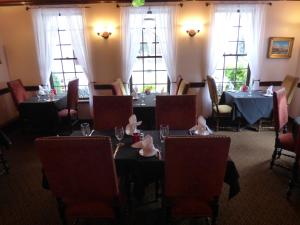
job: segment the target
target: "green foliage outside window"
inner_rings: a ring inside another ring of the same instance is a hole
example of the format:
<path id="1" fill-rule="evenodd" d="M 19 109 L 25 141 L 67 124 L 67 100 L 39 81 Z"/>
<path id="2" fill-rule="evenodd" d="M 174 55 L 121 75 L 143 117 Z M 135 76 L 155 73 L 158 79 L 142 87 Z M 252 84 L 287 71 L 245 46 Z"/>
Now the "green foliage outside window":
<path id="1" fill-rule="evenodd" d="M 235 90 L 240 90 L 240 87 L 244 84 L 246 83 L 247 75 L 247 69 L 241 68 L 237 68 L 236 70 L 234 69 L 226 69 L 225 72 L 225 76 L 229 81 L 230 82 L 234 85 Z"/>

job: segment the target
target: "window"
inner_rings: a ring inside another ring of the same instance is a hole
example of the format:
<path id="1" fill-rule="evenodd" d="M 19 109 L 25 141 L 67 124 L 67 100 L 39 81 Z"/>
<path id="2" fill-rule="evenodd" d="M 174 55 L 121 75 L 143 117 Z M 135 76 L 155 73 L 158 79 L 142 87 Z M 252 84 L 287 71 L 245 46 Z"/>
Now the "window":
<path id="1" fill-rule="evenodd" d="M 79 78 L 79 98 L 88 98 L 89 96 L 88 81 L 84 72 L 81 66 L 79 65 L 73 49 L 71 39 L 71 35 L 69 31 L 68 32 L 68 27 L 66 19 L 64 16 L 56 16 L 57 26 L 57 31 L 54 39 L 55 46 L 53 46 L 53 61 L 51 67 L 50 85 L 57 90 L 57 93 L 61 93 L 67 91 L 68 82 L 74 79 Z"/>
<path id="2" fill-rule="evenodd" d="M 241 86 L 249 81 L 248 64 L 247 53 L 245 47 L 245 36 L 246 22 L 243 18 L 239 10 L 237 12 L 233 13 L 231 21 L 230 30 L 228 30 L 228 40 L 226 44 L 224 53 L 222 59 L 218 63 L 217 67 L 213 76 L 215 78 L 219 94 L 226 90 L 233 88 L 239 90 Z M 224 14 L 220 13 L 215 16 L 223 16 Z"/>
<path id="3" fill-rule="evenodd" d="M 141 29 L 142 34 L 141 36 L 139 53 L 133 66 L 133 70 L 131 78 L 131 89 L 137 89 L 139 93 L 149 89 L 153 92 L 169 92 L 169 80 L 165 61 L 162 56 L 161 47 L 157 36 L 156 29 L 156 20 L 151 11 L 149 10 L 144 20 L 143 26 Z"/>

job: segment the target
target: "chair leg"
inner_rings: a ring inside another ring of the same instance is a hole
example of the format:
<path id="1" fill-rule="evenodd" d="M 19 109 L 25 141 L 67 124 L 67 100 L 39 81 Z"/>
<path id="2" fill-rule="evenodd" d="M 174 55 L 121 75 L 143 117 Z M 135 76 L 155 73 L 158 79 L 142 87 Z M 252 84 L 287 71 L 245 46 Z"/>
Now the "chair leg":
<path id="1" fill-rule="evenodd" d="M 272 155 L 272 159 L 270 165 L 270 169 L 272 169 L 274 165 L 275 159 L 276 161 L 277 151 L 278 151 L 276 147 L 275 148 Z"/>
<path id="2" fill-rule="evenodd" d="M 299 169 L 298 160 L 296 159 L 293 165 L 292 172 L 292 176 L 289 181 L 289 185 L 288 190 L 286 195 L 287 199 L 289 199 L 291 195 L 292 191 L 292 190 L 295 186 L 298 181 L 298 173 Z"/>
<path id="3" fill-rule="evenodd" d="M 59 198 L 55 199 L 57 200 L 57 202 L 59 214 L 61 220 L 63 225 L 67 225 L 67 223 L 65 215 L 65 205 L 63 201 Z"/>
<path id="4" fill-rule="evenodd" d="M 216 225 L 217 223 L 218 216 L 219 212 L 219 198 L 217 197 L 215 197 L 212 203 L 212 219 L 211 223 L 212 225 Z"/>

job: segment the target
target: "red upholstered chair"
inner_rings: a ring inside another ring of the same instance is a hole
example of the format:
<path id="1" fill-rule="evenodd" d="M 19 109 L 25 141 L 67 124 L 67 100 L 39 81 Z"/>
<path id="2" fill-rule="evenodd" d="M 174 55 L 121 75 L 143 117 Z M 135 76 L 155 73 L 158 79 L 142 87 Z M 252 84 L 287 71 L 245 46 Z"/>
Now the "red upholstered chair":
<path id="1" fill-rule="evenodd" d="M 115 126 L 122 126 L 125 128 L 128 123 L 128 118 L 133 114 L 132 103 L 132 96 L 93 96 L 93 103 L 94 125 L 95 130 L 113 130 Z"/>
<path id="2" fill-rule="evenodd" d="M 20 79 L 16 79 L 18 80 L 15 80 L 7 82 L 7 85 L 10 91 L 14 102 L 17 108 L 18 108 L 19 104 L 26 100 L 29 97 L 23 85 L 21 80 Z"/>
<path id="3" fill-rule="evenodd" d="M 111 142 L 109 137 L 48 137 L 37 139 L 35 142 L 39 157 L 42 163 L 43 169 L 49 183 L 50 190 L 58 201 L 59 211 L 63 224 L 67 224 L 67 218 L 77 219 L 82 218 L 95 218 L 115 220 L 117 217 L 117 210 L 119 202 L 119 189 L 117 183 L 116 171 L 114 161 L 112 155 Z"/>
<path id="4" fill-rule="evenodd" d="M 165 143 L 165 192 L 167 212 L 168 218 L 180 219 L 185 218 L 208 217 L 212 218 L 212 224 L 215 224 L 218 213 L 218 201 L 222 188 L 230 144 L 230 138 L 223 136 L 192 136 L 188 137 L 167 137 Z"/>
<path id="5" fill-rule="evenodd" d="M 196 124 L 196 95 L 181 95 L 179 96 L 156 96 L 156 129 L 162 124 L 168 124 L 171 129 L 188 129 Z"/>
<path id="6" fill-rule="evenodd" d="M 58 113 L 59 118 L 63 120 L 66 120 L 71 124 L 73 120 L 77 121 L 78 117 L 78 91 L 79 79 L 74 79 L 68 83 L 67 102 L 67 108 L 65 109 L 60 110 Z"/>
<path id="7" fill-rule="evenodd" d="M 271 169 L 274 165 L 282 167 L 285 167 L 280 164 L 275 164 L 276 160 L 280 158 L 281 154 L 290 157 L 294 157 L 295 153 L 295 142 L 292 133 L 287 131 L 288 115 L 288 108 L 286 94 L 284 87 L 279 90 L 274 92 L 273 95 L 273 114 L 275 126 L 275 147 L 274 151 L 272 155 L 272 159 L 270 165 Z M 282 153 L 283 149 L 287 152 L 292 153 L 290 154 Z"/>

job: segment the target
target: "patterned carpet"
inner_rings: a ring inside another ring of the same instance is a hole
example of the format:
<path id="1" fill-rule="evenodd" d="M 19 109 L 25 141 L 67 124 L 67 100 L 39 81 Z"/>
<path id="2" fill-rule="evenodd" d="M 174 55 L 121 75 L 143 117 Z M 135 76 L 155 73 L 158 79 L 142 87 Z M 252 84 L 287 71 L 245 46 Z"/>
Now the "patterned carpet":
<path id="1" fill-rule="evenodd" d="M 229 135 L 232 139 L 230 151 L 230 155 L 236 164 L 240 174 L 241 192 L 234 198 L 228 201 L 228 187 L 224 185 L 221 201 L 219 223 L 221 225 L 300 225 L 300 189 L 294 191 L 290 201 L 286 200 L 285 195 L 287 188 L 289 173 L 279 168 L 269 169 L 269 164 L 274 144 L 274 132 L 268 131 L 259 132 L 244 130 L 240 132 L 217 132 L 221 134 Z M 10 131 L 9 135 L 14 144 L 10 150 L 5 152 L 11 168 L 9 175 L 4 175 L 0 177 L 0 225 L 53 225 L 60 224 L 60 222 L 56 208 L 56 203 L 50 192 L 42 189 L 41 182 L 40 164 L 33 146 L 33 142 L 34 138 L 29 136 L 20 134 L 18 130 Z M 161 211 L 157 205 L 153 205 L 150 207 L 137 207 L 133 218 L 127 220 L 127 224 L 134 225 L 156 225 L 163 224 L 163 219 Z M 186 220 L 178 224 L 188 224 Z M 286 160 L 287 165 L 290 165 L 291 161 Z M 201 220 L 196 222 L 202 224 Z"/>

